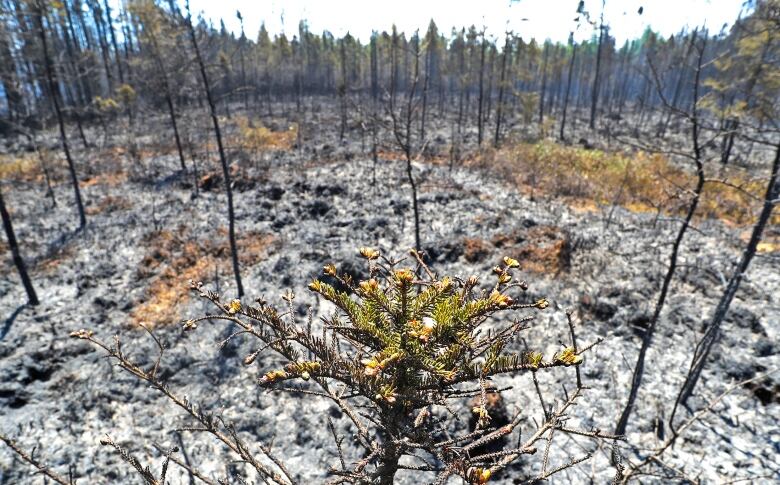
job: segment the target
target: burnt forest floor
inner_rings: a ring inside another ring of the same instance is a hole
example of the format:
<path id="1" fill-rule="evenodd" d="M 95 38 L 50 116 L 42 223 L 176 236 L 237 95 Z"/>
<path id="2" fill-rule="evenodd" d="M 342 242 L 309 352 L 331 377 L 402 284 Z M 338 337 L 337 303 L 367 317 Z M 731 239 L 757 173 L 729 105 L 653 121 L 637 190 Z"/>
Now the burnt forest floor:
<path id="1" fill-rule="evenodd" d="M 159 447 L 181 446 L 189 461 L 214 480 L 244 473 L 225 450 L 202 433 L 175 432 L 191 423 L 161 395 L 123 372 L 86 343 L 68 338 L 69 333 L 86 327 L 108 343 L 117 334 L 130 357 L 151 366 L 156 355 L 154 342 L 137 325 L 148 324 L 167 347 L 161 374 L 176 392 L 232 421 L 246 441 L 269 443 L 296 476 L 320 484 L 338 459 L 326 419 L 332 418 L 340 435 L 351 436 L 348 420 L 331 404 L 315 397 L 265 391 L 256 384 L 256 375 L 281 363 L 264 352 L 250 369 L 240 363 L 255 348 L 238 338 L 219 349 L 227 328 L 204 323 L 193 333 L 182 333 L 180 320 L 207 314 L 208 306 L 188 295 L 189 280 L 201 281 L 210 289 L 234 296 L 227 241 L 226 197 L 214 151 L 205 143 L 195 152 L 199 173 L 181 173 L 175 152 L 143 149 L 135 162 L 123 145 L 128 133 L 115 133 L 109 145 L 76 152 L 89 224 L 83 232 L 74 232 L 77 219 L 62 162 L 52 162 L 58 206 L 52 209 L 39 173 L 10 175 L 3 190 L 42 305 L 30 308 L 9 257 L 0 263 L 0 395 L 0 429 L 58 472 L 94 484 L 142 483 L 131 468 L 97 442 L 106 434 L 156 470 L 163 463 Z M 573 309 L 580 342 L 602 340 L 581 366 L 588 390 L 570 418 L 580 427 L 612 431 L 624 404 L 636 355 L 666 269 L 670 244 L 680 224 L 675 217 L 626 210 L 622 206 L 583 208 L 543 193 L 532 193 L 498 172 L 466 164 L 447 165 L 445 144 L 449 126 L 443 123 L 431 145 L 443 155 L 413 164 L 419 185 L 423 244 L 437 273 L 488 278 L 492 267 L 506 255 L 522 261 L 520 277 L 529 282 L 528 300 L 544 296 L 552 303 L 514 345 L 553 354 L 568 337 L 564 310 Z M 403 161 L 385 153 L 375 165 L 356 125 L 348 133 L 349 142 L 339 142 L 337 120 L 316 131 L 317 118 L 302 126 L 306 146 L 284 138 L 273 150 L 231 150 L 239 252 L 247 298 L 263 298 L 282 307 L 281 295 L 288 287 L 296 294 L 295 309 L 302 320 L 310 306 L 319 317 L 333 310 L 315 299 L 305 286 L 330 262 L 359 277 L 364 268 L 355 251 L 360 246 L 374 246 L 389 255 L 402 256 L 413 244 L 411 198 Z M 665 422 L 690 360 L 693 345 L 714 308 L 744 244 L 746 227 L 700 218 L 683 243 L 678 271 L 648 358 L 645 381 L 622 452 L 626 460 L 638 461 L 662 441 L 660 423 Z M 663 457 L 665 466 L 708 483 L 754 477 L 756 484 L 779 480 L 777 458 L 780 452 L 780 376 L 773 374 L 730 392 Z M 698 410 L 731 385 L 780 366 L 780 257 L 770 251 L 756 257 L 731 308 L 723 332 L 691 406 Z M 549 458 L 552 468 L 590 451 L 594 459 L 550 479 L 555 483 L 606 483 L 614 474 L 609 445 L 562 437 Z M 529 375 L 497 381 L 513 387 L 503 395 L 508 409 L 540 413 Z M 44 479 L 5 448 L 0 448 L 0 484 L 44 483 Z M 573 387 L 573 370 L 539 373 L 540 385 L 549 394 L 563 400 L 562 384 Z M 494 481 L 513 484 L 538 472 L 540 460 L 527 460 Z M 276 134 L 287 130 L 291 119 L 278 116 L 268 124 Z M 170 483 L 190 483 L 186 472 L 172 464 Z M 347 439 L 344 451 L 352 461 L 362 458 Z M 399 474 L 399 483 L 421 483 L 419 477 Z M 55 160 L 56 139 L 51 137 L 50 159 Z M 158 119 L 144 133 L 166 125 Z M 467 427 L 468 402 L 461 409 Z M 87 134 L 100 140 L 98 127 Z"/>

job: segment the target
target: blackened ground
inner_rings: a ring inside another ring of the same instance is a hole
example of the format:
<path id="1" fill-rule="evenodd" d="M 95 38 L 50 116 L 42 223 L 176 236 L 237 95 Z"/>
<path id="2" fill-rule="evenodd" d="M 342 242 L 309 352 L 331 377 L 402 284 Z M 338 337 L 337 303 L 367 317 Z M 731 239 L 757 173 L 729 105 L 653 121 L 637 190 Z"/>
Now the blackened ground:
<path id="1" fill-rule="evenodd" d="M 42 304 L 35 309 L 22 306 L 25 296 L 10 262 L 3 262 L 0 284 L 0 312 L 5 319 L 0 332 L 0 428 L 63 475 L 70 469 L 85 484 L 142 483 L 129 467 L 97 441 L 106 433 L 156 471 L 163 461 L 154 445 L 183 447 L 190 462 L 215 479 L 245 472 L 222 447 L 203 434 L 173 431 L 191 424 L 171 403 L 117 368 L 88 344 L 68 338 L 69 332 L 87 327 L 106 342 L 118 333 L 129 355 L 141 362 L 153 363 L 156 346 L 136 325 L 147 320 L 167 347 L 162 374 L 178 393 L 234 422 L 245 440 L 270 445 L 296 475 L 313 483 L 323 483 L 328 469 L 339 461 L 325 419 L 332 417 L 341 436 L 352 436 L 349 423 L 331 403 L 313 397 L 264 392 L 253 379 L 280 362 L 266 353 L 249 369 L 240 361 L 256 347 L 238 339 L 219 349 L 227 329 L 203 323 L 194 333 L 182 333 L 180 319 L 205 315 L 207 306 L 185 296 L 190 278 L 232 297 L 234 288 L 226 245 L 226 201 L 222 185 L 203 178 L 221 176 L 216 164 L 200 162 L 199 197 L 193 198 L 193 176 L 174 173 L 178 162 L 173 155 L 144 159 L 138 167 L 124 161 L 124 177 L 101 179 L 82 188 L 91 213 L 87 230 L 76 234 L 68 184 L 55 186 L 60 207 L 49 209 L 39 181 L 19 182 L 5 192 Z M 574 309 L 580 343 L 604 339 L 585 359 L 582 377 L 590 388 L 572 414 L 572 426 L 612 430 L 626 398 L 632 367 L 665 270 L 670 243 L 679 223 L 617 209 L 607 226 L 605 213 L 578 211 L 544 197 L 531 200 L 486 172 L 421 162 L 413 168 L 419 184 L 423 243 L 438 274 L 479 275 L 487 282 L 491 268 L 506 254 L 522 260 L 529 300 L 543 296 L 553 302 L 517 343 L 550 355 L 569 339 L 563 309 Z M 249 298 L 262 297 L 281 306 L 284 289 L 293 289 L 301 316 L 310 305 L 319 316 L 332 310 L 312 297 L 305 286 L 330 261 L 359 278 L 364 269 L 355 248 L 368 245 L 401 257 L 413 243 L 411 199 L 402 162 L 383 160 L 375 166 L 355 142 L 345 146 L 333 141 L 266 155 L 261 163 L 240 164 L 234 179 L 240 252 L 244 254 L 242 274 Z M 696 340 L 718 299 L 741 249 L 740 231 L 715 222 L 699 221 L 684 243 L 679 270 L 647 362 L 647 373 L 627 441 L 642 450 L 636 455 L 623 445 L 626 460 L 636 461 L 660 442 L 662 431 L 655 423 L 666 421 Z M 777 480 L 777 457 L 780 452 L 780 379 L 773 375 L 729 394 L 664 457 L 664 463 L 706 483 L 761 475 L 757 482 Z M 780 261 L 772 255 L 757 257 L 734 303 L 720 342 L 692 405 L 699 408 L 732 384 L 780 366 Z M 606 483 L 612 476 L 609 447 L 559 436 L 550 458 L 551 468 L 591 451 L 593 460 L 566 472 L 554 481 Z M 521 409 L 530 416 L 522 431 L 527 435 L 541 412 L 528 374 L 497 381 L 514 387 L 503 396 L 511 413 Z M 0 448 L 0 484 L 45 483 L 6 448 Z M 575 387 L 572 369 L 539 374 L 550 403 L 563 399 L 562 386 Z M 540 461 L 533 457 L 495 481 L 507 484 L 538 471 Z M 186 473 L 174 465 L 168 477 L 172 484 L 190 483 Z M 468 401 L 458 405 L 464 419 L 453 428 L 468 426 Z M 344 446 L 350 460 L 362 458 L 347 438 Z M 400 474 L 398 483 L 421 483 L 420 477 Z"/>

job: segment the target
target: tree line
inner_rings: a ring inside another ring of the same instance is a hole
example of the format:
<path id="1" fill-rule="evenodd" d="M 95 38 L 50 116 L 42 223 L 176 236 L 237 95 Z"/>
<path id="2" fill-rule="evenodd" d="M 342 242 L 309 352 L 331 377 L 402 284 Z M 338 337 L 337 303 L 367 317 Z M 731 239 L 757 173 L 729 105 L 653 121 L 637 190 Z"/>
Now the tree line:
<path id="1" fill-rule="evenodd" d="M 217 27 L 201 19 L 194 25 L 204 63 L 213 79 L 212 94 L 219 109 L 229 114 L 232 105 L 273 115 L 275 102 L 290 102 L 300 111 L 304 97 L 315 95 L 341 100 L 343 121 L 355 105 L 416 89 L 422 105 L 418 128 L 423 136 L 432 111 L 456 113 L 459 134 L 464 126 L 477 127 L 478 143 L 501 143 L 509 116 L 527 123 L 555 123 L 559 138 L 564 138 L 574 110 L 585 112 L 591 129 L 603 119 L 614 121 L 630 116 L 635 130 L 651 125 L 663 137 L 673 117 L 672 111 L 658 119 L 665 97 L 673 108 L 689 108 L 693 98 L 693 70 L 684 68 L 696 39 L 707 38 L 700 96 L 710 98 L 711 110 L 727 130 L 739 122 L 733 112 L 755 106 L 761 96 L 776 93 L 765 85 L 772 72 L 760 72 L 775 53 L 771 38 L 749 32 L 749 20 L 777 3 L 760 1 L 752 13 L 729 29 L 713 34 L 701 28 L 687 29 L 666 38 L 648 28 L 640 38 L 618 44 L 604 18 L 589 14 L 582 2 L 572 7 L 572 31 L 591 32 L 591 38 L 582 42 L 541 42 L 523 37 L 522 32 L 493 33 L 476 26 L 441 32 L 432 19 L 426 32 L 375 31 L 366 44 L 348 33 L 339 38 L 327 31 L 313 34 L 303 20 L 291 39 L 284 34 L 271 35 L 263 24 L 253 38 L 242 30 L 238 36 L 221 24 Z M 170 118 L 177 144 L 181 145 L 176 123 L 178 109 L 203 102 L 201 82 L 187 27 L 186 14 L 175 1 L 132 0 L 113 10 L 108 0 L 3 0 L 0 4 L 0 113 L 5 131 L 16 125 L 35 127 L 43 117 L 56 115 L 58 108 L 87 147 L 83 124 L 95 119 L 108 100 L 120 98 L 123 86 L 131 86 L 137 104 L 162 108 Z M 733 152 L 734 136 L 724 140 L 723 156 L 725 164 Z"/>

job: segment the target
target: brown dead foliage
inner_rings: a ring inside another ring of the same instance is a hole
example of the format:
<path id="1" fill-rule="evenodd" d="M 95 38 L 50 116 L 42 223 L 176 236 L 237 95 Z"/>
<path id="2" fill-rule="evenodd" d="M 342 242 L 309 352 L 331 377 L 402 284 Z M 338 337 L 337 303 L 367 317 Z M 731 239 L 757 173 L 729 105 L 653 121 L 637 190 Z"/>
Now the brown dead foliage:
<path id="1" fill-rule="evenodd" d="M 254 171 L 250 168 L 251 162 L 245 159 L 239 159 L 237 163 L 230 165 L 230 174 L 231 186 L 234 191 L 243 192 L 254 189 L 257 185 L 266 181 L 267 173 Z M 200 177 L 198 183 L 199 189 L 205 192 L 215 190 L 224 190 L 224 183 L 223 172 L 220 170 L 215 170 L 207 173 Z"/>
<path id="2" fill-rule="evenodd" d="M 413 161 L 424 161 L 429 164 L 441 166 L 446 166 L 450 164 L 450 157 L 446 154 L 440 154 L 428 152 L 417 154 L 413 154 Z M 377 150 L 377 157 L 379 160 L 394 161 L 406 161 L 406 156 L 402 150 L 396 149 L 386 149 Z"/>
<path id="3" fill-rule="evenodd" d="M 761 240 L 757 246 L 757 253 L 775 253 L 780 252 L 780 226 L 771 226 L 765 231 Z M 741 233 L 739 237 L 743 242 L 747 243 L 750 239 L 752 231 L 746 230 Z"/>
<path id="4" fill-rule="evenodd" d="M 77 253 L 76 245 L 71 241 L 50 251 L 42 256 L 36 258 L 35 254 L 40 247 L 37 243 L 27 241 L 21 249 L 23 258 L 29 271 L 34 275 L 45 274 L 51 274 L 64 262 L 74 258 Z M 16 275 L 16 270 L 10 252 L 10 247 L 4 239 L 0 239 L 0 274 L 7 275 L 12 272 Z"/>
<path id="5" fill-rule="evenodd" d="M 405 155 L 402 151 L 399 150 L 381 149 L 377 151 L 377 157 L 381 160 L 395 161 L 399 161 L 404 159 Z"/>
<path id="6" fill-rule="evenodd" d="M 267 150 L 280 150 L 284 151 L 291 150 L 298 136 L 298 125 L 294 123 L 283 127 L 270 128 L 265 126 L 258 120 L 250 119 L 244 116 L 239 116 L 235 118 L 235 125 L 236 129 L 234 135 L 229 137 L 232 146 L 238 146 L 249 152 L 256 153 Z"/>
<path id="7" fill-rule="evenodd" d="M 93 215 L 105 213 L 109 214 L 118 211 L 132 209 L 132 203 L 125 197 L 108 195 L 100 199 L 100 201 L 96 204 L 91 205 L 84 210 L 89 215 Z"/>
<path id="8" fill-rule="evenodd" d="M 506 180 L 514 183 L 521 192 L 530 196 L 540 195 L 559 198 L 567 202 L 574 201 L 576 208 L 588 211 L 617 204 L 633 212 L 684 214 L 689 204 L 688 195 L 697 178 L 690 167 L 677 165 L 663 155 L 638 151 L 607 151 L 565 145 L 546 140 L 535 143 L 522 143 L 508 144 L 499 150 L 485 149 L 473 160 L 465 160 L 466 165 L 493 170 Z M 702 218 L 718 219 L 739 226 L 749 226 L 754 223 L 767 182 L 760 176 L 755 177 L 736 167 L 722 167 L 705 185 L 696 215 Z M 774 214 L 772 224 L 780 224 L 780 214 Z"/>
<path id="9" fill-rule="evenodd" d="M 478 238 L 464 238 L 463 243 L 463 248 L 464 250 L 463 255 L 466 260 L 471 263 L 475 263 L 483 261 L 490 255 L 492 248 L 489 242 Z"/>
<path id="10" fill-rule="evenodd" d="M 139 279 L 152 278 L 143 299 L 133 310 L 130 315 L 130 321 L 135 324 L 154 325 L 179 321 L 179 311 L 189 300 L 187 286 L 190 280 L 198 281 L 209 279 L 218 267 L 229 267 L 230 253 L 226 228 L 217 229 L 218 236 L 210 237 L 193 237 L 187 228 L 180 227 L 174 231 L 166 229 L 149 233 L 141 243 L 146 247 L 146 253 L 138 267 L 137 274 Z M 240 236 L 237 241 L 240 262 L 243 269 L 256 264 L 264 258 L 276 240 L 273 235 L 251 232 Z"/>
<path id="11" fill-rule="evenodd" d="M 237 243 L 239 255 L 239 261 L 242 267 L 252 266 L 258 263 L 266 256 L 268 251 L 277 241 L 274 235 L 255 232 L 250 232 L 243 234 L 237 234 Z M 212 246 L 212 254 L 219 258 L 229 258 L 230 254 L 228 229 L 225 227 L 220 227 L 217 231 L 219 244 Z"/>
<path id="12" fill-rule="evenodd" d="M 42 180 L 43 176 L 38 159 L 35 153 L 26 153 L 24 154 L 15 156 L 7 155 L 0 155 L 0 180 L 9 180 L 31 182 Z"/>
<path id="13" fill-rule="evenodd" d="M 198 183 L 200 189 L 204 191 L 209 191 L 219 186 L 222 182 L 221 176 L 216 173 L 209 173 L 202 176 Z"/>
<path id="14" fill-rule="evenodd" d="M 53 272 L 64 262 L 75 257 L 77 253 L 76 246 L 72 243 L 66 245 L 54 252 L 48 255 L 38 262 L 35 267 L 35 272 L 45 273 L 49 274 Z"/>
<path id="15" fill-rule="evenodd" d="M 492 240 L 493 245 L 502 250 L 502 254 L 517 259 L 524 270 L 540 273 L 551 273 L 558 274 L 569 269 L 571 252 L 569 237 L 566 232 L 556 226 L 538 225 L 524 230 L 517 230 L 511 233 L 500 233 L 494 236 Z"/>
<path id="16" fill-rule="evenodd" d="M 98 185 L 103 185 L 111 187 L 117 186 L 127 181 L 128 177 L 127 172 L 116 170 L 95 175 L 84 180 L 79 184 L 83 187 L 88 187 Z"/>
<path id="17" fill-rule="evenodd" d="M 4 255 L 0 259 L 0 270 L 4 274 L 8 274 L 11 270 L 11 266 L 10 249 L 8 245 L 4 240 L 0 239 L 0 255 Z"/>

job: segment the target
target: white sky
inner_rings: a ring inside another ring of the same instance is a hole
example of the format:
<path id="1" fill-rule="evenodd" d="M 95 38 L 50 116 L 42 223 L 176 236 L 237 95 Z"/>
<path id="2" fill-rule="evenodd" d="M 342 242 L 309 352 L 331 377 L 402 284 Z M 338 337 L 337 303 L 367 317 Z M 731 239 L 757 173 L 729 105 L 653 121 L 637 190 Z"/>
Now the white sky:
<path id="1" fill-rule="evenodd" d="M 508 0 L 395 0 L 389 1 L 345 0 L 190 0 L 194 15 L 201 14 L 216 25 L 222 17 L 228 28 L 238 33 L 240 28 L 236 15 L 236 10 L 241 10 L 247 36 L 254 39 L 262 21 L 272 35 L 284 31 L 290 39 L 296 34 L 300 19 L 306 19 L 312 32 L 318 34 L 326 29 L 339 36 L 348 32 L 366 42 L 373 31 L 389 30 L 394 22 L 401 31 L 411 34 L 417 29 L 424 33 L 430 19 L 434 19 L 440 31 L 449 36 L 452 27 L 486 26 L 489 35 L 500 37 L 508 29 L 528 39 L 565 41 L 574 27 L 578 0 L 523 0 L 512 2 Z M 743 7 L 744 0 L 606 0 L 605 20 L 620 45 L 624 40 L 639 37 L 647 25 L 665 35 L 676 33 L 685 25 L 691 27 L 706 24 L 712 33 L 719 32 L 724 23 L 731 25 L 738 16 Z M 595 19 L 601 12 L 601 0 L 586 0 L 585 5 Z M 584 21 L 577 34 L 577 40 L 588 38 L 594 30 Z M 641 5 L 644 10 L 641 16 L 636 13 Z"/>

